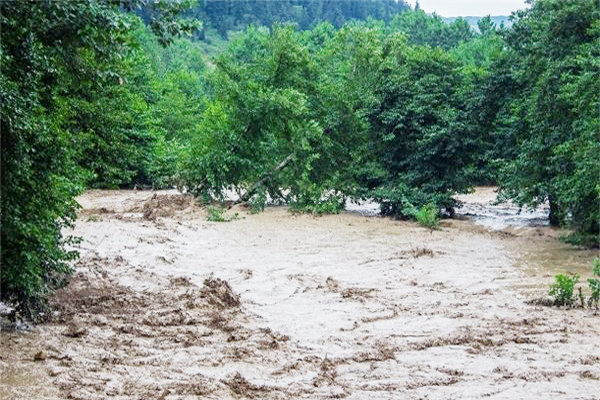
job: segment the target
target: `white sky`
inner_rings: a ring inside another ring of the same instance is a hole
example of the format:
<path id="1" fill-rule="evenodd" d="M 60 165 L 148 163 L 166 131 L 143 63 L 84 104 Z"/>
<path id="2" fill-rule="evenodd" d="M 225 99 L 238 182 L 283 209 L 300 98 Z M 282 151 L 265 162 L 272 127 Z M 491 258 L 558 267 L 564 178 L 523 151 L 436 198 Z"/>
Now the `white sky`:
<path id="1" fill-rule="evenodd" d="M 441 16 L 447 17 L 466 16 L 504 15 L 510 15 L 511 11 L 526 8 L 525 0 L 419 0 L 420 7 L 427 13 L 436 13 Z M 416 0 L 409 0 L 409 2 L 413 7 Z"/>

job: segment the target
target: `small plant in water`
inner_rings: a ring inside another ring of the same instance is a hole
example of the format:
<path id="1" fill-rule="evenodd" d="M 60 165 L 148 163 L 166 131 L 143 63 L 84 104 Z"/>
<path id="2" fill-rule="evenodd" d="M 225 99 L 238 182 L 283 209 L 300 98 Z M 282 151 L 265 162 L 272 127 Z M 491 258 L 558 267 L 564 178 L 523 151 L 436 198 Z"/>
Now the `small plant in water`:
<path id="1" fill-rule="evenodd" d="M 588 279 L 588 283 L 591 291 L 591 295 L 588 301 L 588 308 L 594 306 L 598 308 L 600 300 L 600 259 L 595 259 L 594 262 L 593 273 L 597 278 L 592 278 Z"/>
<path id="2" fill-rule="evenodd" d="M 236 213 L 231 217 L 226 217 L 225 214 L 226 208 L 219 206 L 208 206 L 207 209 L 207 215 L 206 220 L 212 222 L 229 222 L 240 218 L 238 213 Z"/>
<path id="3" fill-rule="evenodd" d="M 568 306 L 572 305 L 575 299 L 574 292 L 575 285 L 579 282 L 579 275 L 577 274 L 570 276 L 563 274 L 558 274 L 555 278 L 555 283 L 551 286 L 549 294 L 554 297 L 554 304 L 558 306 Z"/>
<path id="4" fill-rule="evenodd" d="M 251 213 L 252 214 L 256 214 L 261 212 L 265 209 L 267 201 L 266 193 L 262 192 L 254 196 L 248 201 L 249 209 Z"/>
<path id="5" fill-rule="evenodd" d="M 430 203 L 419 209 L 414 215 L 417 222 L 424 227 L 428 228 L 432 231 L 439 228 L 439 224 L 440 220 L 439 215 L 439 208 L 434 204 Z"/>

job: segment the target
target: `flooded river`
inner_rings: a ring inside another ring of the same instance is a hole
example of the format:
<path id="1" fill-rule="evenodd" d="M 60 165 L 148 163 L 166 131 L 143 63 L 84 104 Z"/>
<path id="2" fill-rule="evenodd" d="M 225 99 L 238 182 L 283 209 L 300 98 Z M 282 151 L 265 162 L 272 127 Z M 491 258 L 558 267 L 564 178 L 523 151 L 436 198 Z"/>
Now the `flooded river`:
<path id="1" fill-rule="evenodd" d="M 350 205 L 347 213 L 326 216 L 292 215 L 284 207 L 271 207 L 254 216 L 238 205 L 229 211 L 243 217 L 228 223 L 207 222 L 205 211 L 190 198 L 173 192 L 91 191 L 79 198 L 83 208 L 73 233 L 85 239 L 78 247 L 81 254 L 72 283 L 53 298 L 57 311 L 51 322 L 26 333 L 2 333 L 2 380 L 0 398 L 13 399 L 199 399 L 249 398 L 272 399 L 409 399 L 550 398 L 595 399 L 600 385 L 600 315 L 590 310 L 567 310 L 529 305 L 526 301 L 544 296 L 555 272 L 574 271 L 588 277 L 596 252 L 574 248 L 556 240 L 561 232 L 544 225 L 545 209 L 524 212 L 509 204 L 495 205 L 494 188 L 483 188 L 459 199 L 466 204 L 456 219 L 443 220 L 441 230 L 431 232 L 413 223 L 377 217 L 373 204 Z"/>

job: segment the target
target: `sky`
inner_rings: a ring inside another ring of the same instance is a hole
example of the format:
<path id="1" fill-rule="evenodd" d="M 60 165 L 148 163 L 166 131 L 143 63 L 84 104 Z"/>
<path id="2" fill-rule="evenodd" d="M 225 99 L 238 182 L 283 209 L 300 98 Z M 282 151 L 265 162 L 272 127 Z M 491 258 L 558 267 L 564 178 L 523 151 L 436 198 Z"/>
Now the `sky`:
<path id="1" fill-rule="evenodd" d="M 427 13 L 434 13 L 444 17 L 468 16 L 503 15 L 510 15 L 511 11 L 526 8 L 525 0 L 419 0 L 420 7 Z M 408 0 L 413 7 L 416 0 Z"/>

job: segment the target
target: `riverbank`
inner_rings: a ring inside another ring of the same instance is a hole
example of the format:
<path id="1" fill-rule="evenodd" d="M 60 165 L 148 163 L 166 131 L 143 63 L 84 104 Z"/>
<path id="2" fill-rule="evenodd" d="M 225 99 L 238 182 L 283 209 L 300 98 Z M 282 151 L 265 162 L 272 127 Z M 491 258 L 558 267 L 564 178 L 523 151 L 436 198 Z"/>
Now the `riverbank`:
<path id="1" fill-rule="evenodd" d="M 191 198 L 171 192 L 89 191 L 79 199 L 83 207 L 73 233 L 84 238 L 72 283 L 52 299 L 58 309 L 51 322 L 24 334 L 2 333 L 2 398 L 146 399 L 247 398 L 273 399 L 322 398 L 374 399 L 564 398 L 593 399 L 600 383 L 600 316 L 589 310 L 566 310 L 528 305 L 525 301 L 544 295 L 554 273 L 566 267 L 589 273 L 595 252 L 577 249 L 557 241 L 558 232 L 546 226 L 525 226 L 494 230 L 465 219 L 444 220 L 441 230 L 432 232 L 413 223 L 349 213 L 319 217 L 289 214 L 284 207 L 271 207 L 256 216 L 239 207 L 231 209 L 243 218 L 227 223 L 207 222 L 205 212 Z"/>

